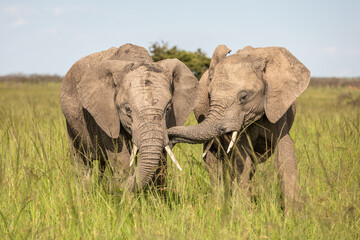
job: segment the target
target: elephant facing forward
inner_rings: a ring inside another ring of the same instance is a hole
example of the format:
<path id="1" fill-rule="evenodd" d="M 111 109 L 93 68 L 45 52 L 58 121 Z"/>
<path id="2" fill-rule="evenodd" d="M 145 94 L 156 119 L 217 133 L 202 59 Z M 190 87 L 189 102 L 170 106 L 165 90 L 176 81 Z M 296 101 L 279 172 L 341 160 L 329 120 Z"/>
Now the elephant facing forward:
<path id="1" fill-rule="evenodd" d="M 211 180 L 215 181 L 220 174 L 221 166 L 220 162 L 224 163 L 224 158 L 232 158 L 232 180 L 236 180 L 244 190 L 246 195 L 249 195 L 249 182 L 254 172 L 256 164 L 265 161 L 275 151 L 275 163 L 285 201 L 285 208 L 289 209 L 289 204 L 299 201 L 299 189 L 298 174 L 293 143 L 290 137 L 289 132 L 295 118 L 295 100 L 308 86 L 310 79 L 310 71 L 287 50 L 279 47 L 259 48 L 247 47 L 230 56 L 225 56 L 231 51 L 226 46 L 220 45 L 215 49 L 208 71 L 204 73 L 199 84 L 199 102 L 194 111 L 199 124 L 192 126 L 184 126 L 174 127 L 168 130 L 170 140 L 174 142 L 199 143 L 204 143 L 204 151 L 205 161 Z M 218 152 L 219 147 L 224 150 Z"/>
<path id="2" fill-rule="evenodd" d="M 121 186 L 132 190 L 145 187 L 164 166 L 166 170 L 166 158 L 163 157 L 165 148 L 171 156 L 172 154 L 168 144 L 167 128 L 183 124 L 195 105 L 198 82 L 189 69 L 177 59 L 170 59 L 154 62 L 146 49 L 132 44 L 126 44 L 118 48 L 114 47 L 102 52 L 92 54 L 76 62 L 67 73 L 62 83 L 60 96 L 62 110 L 65 116 L 70 148 L 77 156 L 80 167 L 89 173 L 93 159 L 99 159 L 103 170 L 108 163 L 116 177 L 122 180 Z M 130 167 L 136 154 L 138 148 L 139 154 L 136 170 Z M 131 161 L 130 157 L 130 145 L 133 145 Z"/>

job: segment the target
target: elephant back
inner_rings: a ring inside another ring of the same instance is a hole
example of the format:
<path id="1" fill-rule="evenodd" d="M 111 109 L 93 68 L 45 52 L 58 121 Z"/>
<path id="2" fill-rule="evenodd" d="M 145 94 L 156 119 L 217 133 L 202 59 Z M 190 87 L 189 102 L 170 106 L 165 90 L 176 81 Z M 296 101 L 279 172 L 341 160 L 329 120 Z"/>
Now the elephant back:
<path id="1" fill-rule="evenodd" d="M 153 60 L 148 51 L 144 48 L 143 47 L 127 43 L 118 48 L 118 49 L 110 59 L 113 60 L 121 60 L 133 62 L 153 62 Z"/>

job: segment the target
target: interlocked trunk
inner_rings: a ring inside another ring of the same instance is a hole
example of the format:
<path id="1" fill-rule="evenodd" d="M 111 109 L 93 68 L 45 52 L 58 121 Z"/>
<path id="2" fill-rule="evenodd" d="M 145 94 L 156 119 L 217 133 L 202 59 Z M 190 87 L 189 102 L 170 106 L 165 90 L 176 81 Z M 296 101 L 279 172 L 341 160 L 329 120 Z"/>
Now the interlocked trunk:
<path id="1" fill-rule="evenodd" d="M 225 129 L 223 128 L 222 121 L 224 113 L 224 107 L 220 106 L 211 106 L 209 113 L 206 117 L 205 120 L 197 125 L 191 126 L 186 126 L 173 127 L 169 132 L 169 136 L 176 142 L 182 142 L 194 144 L 197 143 L 202 143 L 207 141 L 220 135 L 225 133 Z"/>

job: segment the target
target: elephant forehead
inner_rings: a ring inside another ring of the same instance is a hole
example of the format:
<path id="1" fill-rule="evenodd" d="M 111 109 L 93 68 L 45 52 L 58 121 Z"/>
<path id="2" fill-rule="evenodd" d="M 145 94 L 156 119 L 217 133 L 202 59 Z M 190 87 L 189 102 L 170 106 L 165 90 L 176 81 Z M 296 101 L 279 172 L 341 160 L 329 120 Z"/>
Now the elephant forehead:
<path id="1" fill-rule="evenodd" d="M 170 86 L 169 82 L 166 77 L 162 72 L 140 71 L 134 71 L 126 77 L 130 82 L 129 86 L 128 91 L 133 102 L 137 109 L 140 109 L 148 107 L 161 108 L 162 110 L 171 99 Z"/>
<path id="2" fill-rule="evenodd" d="M 126 75 L 126 81 L 127 81 L 131 84 L 136 84 L 140 85 L 144 87 L 151 87 L 151 86 L 155 87 L 160 86 L 158 87 L 165 86 L 169 86 L 169 82 L 166 76 L 162 71 L 149 69 L 149 66 L 141 66 L 135 70 L 130 72 Z"/>
<path id="3" fill-rule="evenodd" d="M 251 65 L 252 64 L 241 62 L 222 64 L 215 70 L 213 82 L 214 82 L 214 85 L 222 85 L 221 89 L 222 88 L 238 89 L 238 88 L 242 89 L 253 88 L 258 88 L 262 85 L 262 81 L 253 69 Z"/>
<path id="4" fill-rule="evenodd" d="M 171 98 L 171 95 L 169 91 L 163 91 L 158 89 L 154 90 L 150 90 L 144 89 L 146 90 L 141 90 L 140 93 L 135 94 L 131 94 L 134 101 L 134 105 L 135 105 L 137 109 L 152 108 L 163 110 L 165 110 L 164 109 Z"/>

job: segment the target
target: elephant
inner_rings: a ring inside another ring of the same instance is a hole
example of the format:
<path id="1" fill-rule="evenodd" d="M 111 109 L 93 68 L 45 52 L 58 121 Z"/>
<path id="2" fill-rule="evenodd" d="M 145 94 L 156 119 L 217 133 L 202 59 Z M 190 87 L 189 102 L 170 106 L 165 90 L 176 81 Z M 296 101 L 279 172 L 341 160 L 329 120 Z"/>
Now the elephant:
<path id="1" fill-rule="evenodd" d="M 300 206 L 300 190 L 297 166 L 294 149 L 294 145 L 290 137 L 289 132 L 294 121 L 296 109 L 296 100 L 306 89 L 310 81 L 310 71 L 285 48 L 279 47 L 254 48 L 250 46 L 244 48 L 231 55 L 227 56 L 231 50 L 224 45 L 219 45 L 214 51 L 209 68 L 202 76 L 199 83 L 199 101 L 194 111 L 199 124 L 190 126 L 176 126 L 168 129 L 168 135 L 171 142 L 200 143 L 204 143 L 204 159 L 212 184 L 217 180 L 222 173 L 220 170 L 226 165 L 224 159 L 230 159 L 231 175 L 232 182 L 237 182 L 249 200 L 249 183 L 254 173 L 257 164 L 263 162 L 275 152 L 275 165 L 279 179 L 285 205 L 285 210 L 295 205 Z"/>
<path id="2" fill-rule="evenodd" d="M 143 189 L 152 181 L 159 184 L 164 182 L 166 171 L 166 151 L 177 165 L 181 169 L 171 151 L 167 134 L 167 128 L 183 124 L 195 106 L 198 81 L 187 66 L 176 59 L 168 59 L 154 62 L 147 50 L 139 45 L 125 44 L 118 48 L 113 47 L 105 51 L 94 53 L 79 60 L 72 66 L 63 79 L 60 94 L 61 107 L 65 118 L 70 149 L 76 156 L 74 163 L 89 176 L 91 172 L 94 159 L 99 160 L 102 172 L 108 165 L 121 189 L 127 189 L 131 191 Z M 136 168 L 132 165 L 138 150 L 139 154 Z M 163 181 L 155 181 L 156 176 Z"/>

